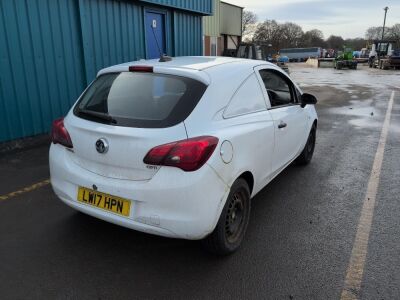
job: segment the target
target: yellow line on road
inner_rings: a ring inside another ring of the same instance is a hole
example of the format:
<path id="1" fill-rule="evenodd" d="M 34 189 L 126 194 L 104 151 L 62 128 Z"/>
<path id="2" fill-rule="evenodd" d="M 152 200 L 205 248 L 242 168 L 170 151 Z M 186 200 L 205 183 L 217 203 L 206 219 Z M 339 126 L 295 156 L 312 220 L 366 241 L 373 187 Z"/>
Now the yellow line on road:
<path id="1" fill-rule="evenodd" d="M 387 138 L 389 129 L 391 115 L 394 99 L 394 91 L 393 91 L 390 98 L 383 125 L 373 165 L 368 184 L 367 191 L 364 201 L 359 222 L 348 267 L 344 285 L 341 296 L 341 300 L 355 299 L 359 299 L 359 296 L 366 258 L 371 227 L 374 212 L 376 197 L 378 189 L 384 153 Z"/>
<path id="2" fill-rule="evenodd" d="M 7 194 L 3 195 L 0 196 L 0 202 L 19 195 L 32 191 L 47 185 L 51 182 L 49 181 L 51 180 L 47 179 L 46 180 L 39 182 L 27 187 L 21 189 Z"/>

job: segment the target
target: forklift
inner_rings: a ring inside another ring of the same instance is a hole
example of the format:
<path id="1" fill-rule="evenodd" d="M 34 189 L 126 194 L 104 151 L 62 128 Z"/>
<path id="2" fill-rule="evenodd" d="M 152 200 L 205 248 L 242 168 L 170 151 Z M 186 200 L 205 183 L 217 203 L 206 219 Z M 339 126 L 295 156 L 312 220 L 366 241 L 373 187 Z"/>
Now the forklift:
<path id="1" fill-rule="evenodd" d="M 353 56 L 353 49 L 352 49 L 348 47 L 343 47 L 344 50 L 335 57 L 334 64 L 334 68 L 339 70 L 344 68 L 353 69 L 357 69 L 357 61 Z"/>
<path id="2" fill-rule="evenodd" d="M 396 42 L 395 40 L 377 40 L 372 44 L 372 48 L 369 55 L 369 67 L 372 68 L 387 69 L 392 68 L 397 69 L 395 68 L 400 68 L 400 50 L 395 50 Z"/>

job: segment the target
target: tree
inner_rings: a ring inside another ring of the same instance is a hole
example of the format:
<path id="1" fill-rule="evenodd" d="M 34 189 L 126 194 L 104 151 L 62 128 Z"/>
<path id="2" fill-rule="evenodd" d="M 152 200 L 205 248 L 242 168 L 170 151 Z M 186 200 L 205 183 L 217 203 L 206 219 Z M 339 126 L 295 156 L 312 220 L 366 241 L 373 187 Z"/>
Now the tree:
<path id="1" fill-rule="evenodd" d="M 331 35 L 326 41 L 326 44 L 327 48 L 332 49 L 338 50 L 343 48 L 344 43 L 344 39 L 340 36 Z"/>
<path id="2" fill-rule="evenodd" d="M 325 45 L 324 37 L 322 31 L 317 29 L 313 29 L 304 33 L 303 38 L 302 36 L 302 41 L 301 45 L 304 47 L 324 47 Z"/>
<path id="3" fill-rule="evenodd" d="M 362 38 L 355 38 L 353 39 L 346 39 L 344 42 L 344 43 L 346 46 L 351 48 L 355 50 L 360 50 L 365 47 L 367 46 L 367 40 L 366 40 Z"/>
<path id="4" fill-rule="evenodd" d="M 276 52 L 278 52 L 280 48 L 281 44 L 281 28 L 279 24 L 274 20 L 267 20 L 262 23 L 258 24 L 253 37 L 253 41 L 265 45 L 271 44 L 273 48 L 268 50 L 273 50 Z"/>
<path id="5" fill-rule="evenodd" d="M 249 29 L 252 27 L 248 25 L 250 25 L 255 24 L 257 21 L 257 15 L 254 13 L 250 11 L 244 10 L 242 16 L 242 34 L 243 36 L 249 34 Z"/>
<path id="6" fill-rule="evenodd" d="M 298 47 L 299 44 L 304 33 L 301 27 L 294 23 L 288 22 L 280 25 L 281 29 L 281 31 L 280 29 L 282 39 L 281 44 L 282 48 L 293 48 Z"/>
<path id="7" fill-rule="evenodd" d="M 390 37 L 393 39 L 398 40 L 396 41 L 400 42 L 400 24 L 398 23 L 394 25 L 390 28 Z"/>
<path id="8" fill-rule="evenodd" d="M 382 27 L 371 27 L 367 29 L 365 36 L 366 39 L 370 41 L 375 40 L 381 39 L 382 37 Z M 385 33 L 386 31 L 385 37 L 388 31 L 387 28 L 385 28 Z"/>

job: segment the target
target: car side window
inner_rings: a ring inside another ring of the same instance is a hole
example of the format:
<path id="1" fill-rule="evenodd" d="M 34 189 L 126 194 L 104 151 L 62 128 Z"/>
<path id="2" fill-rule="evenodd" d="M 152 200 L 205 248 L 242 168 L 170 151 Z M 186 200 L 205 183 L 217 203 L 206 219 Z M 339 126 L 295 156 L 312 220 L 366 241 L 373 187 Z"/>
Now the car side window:
<path id="1" fill-rule="evenodd" d="M 265 103 L 263 94 L 255 73 L 252 73 L 242 84 L 235 93 L 226 108 L 223 114 L 224 118 L 229 118 L 245 114 L 261 111 L 267 109 Z"/>
<path id="2" fill-rule="evenodd" d="M 297 102 L 296 96 L 294 94 L 294 88 L 290 81 L 277 71 L 272 70 L 268 69 L 264 69 L 259 71 L 261 77 L 264 84 L 270 100 L 271 107 L 274 107 L 286 105 L 293 104 Z"/>

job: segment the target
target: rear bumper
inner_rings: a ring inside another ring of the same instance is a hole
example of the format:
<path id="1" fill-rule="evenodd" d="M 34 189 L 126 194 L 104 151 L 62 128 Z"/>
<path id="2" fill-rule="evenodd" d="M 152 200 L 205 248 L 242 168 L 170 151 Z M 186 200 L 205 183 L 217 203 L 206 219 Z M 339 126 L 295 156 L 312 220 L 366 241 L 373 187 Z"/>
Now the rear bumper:
<path id="1" fill-rule="evenodd" d="M 163 167 L 156 173 L 152 179 L 144 181 L 137 181 L 114 179 L 101 176 L 80 167 L 71 161 L 65 148 L 59 145 L 51 145 L 49 158 L 51 181 L 54 192 L 62 201 L 73 208 L 100 219 L 122 226 L 144 232 L 169 237 L 191 239 L 201 239 L 210 233 L 215 227 L 229 191 L 229 187 L 219 178 L 213 169 L 206 164 L 200 169 L 194 172 L 185 172 L 177 168 Z M 90 188 L 95 184 L 99 191 L 124 198 L 132 202 L 129 216 L 125 217 L 81 203 L 77 201 L 78 186 Z"/>

